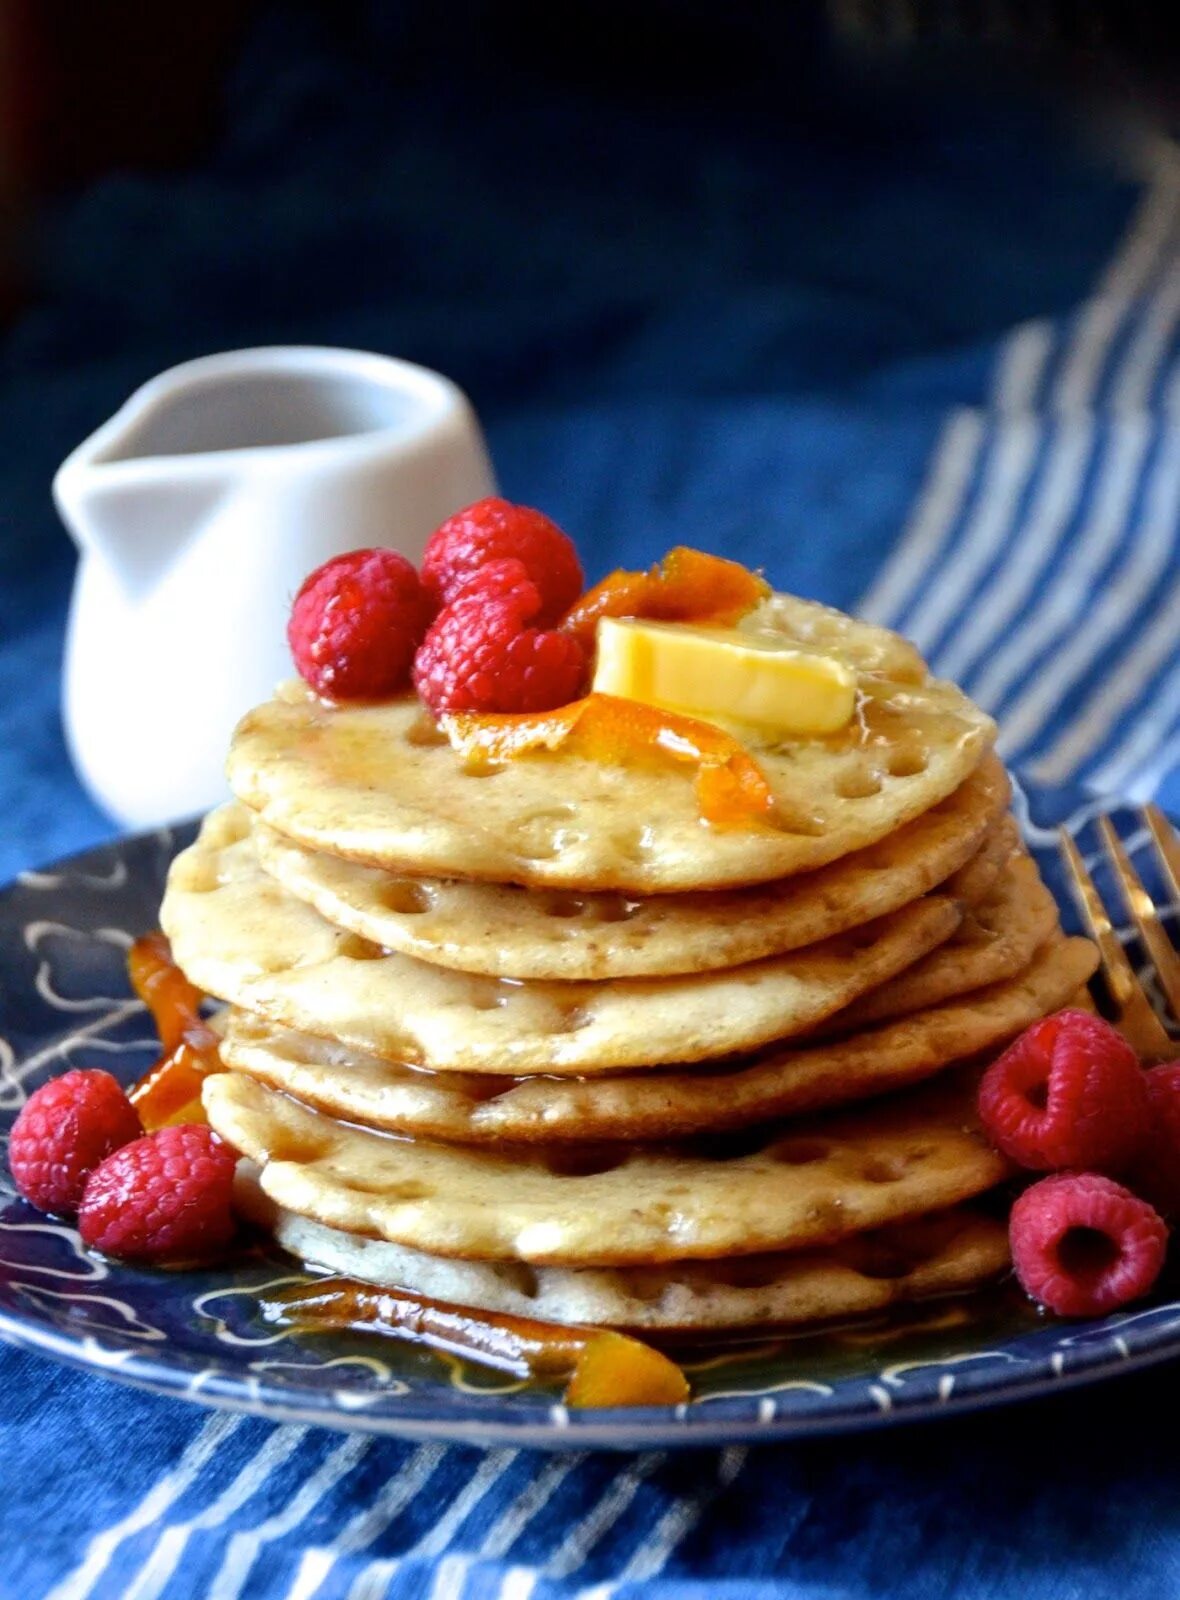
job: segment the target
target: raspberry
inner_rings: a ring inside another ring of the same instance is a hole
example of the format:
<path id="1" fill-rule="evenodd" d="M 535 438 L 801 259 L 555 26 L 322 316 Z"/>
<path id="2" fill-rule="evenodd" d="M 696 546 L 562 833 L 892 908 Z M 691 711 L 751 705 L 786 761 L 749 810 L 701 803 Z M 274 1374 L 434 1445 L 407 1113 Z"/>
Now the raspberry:
<path id="1" fill-rule="evenodd" d="M 1145 1073 L 1151 1125 L 1147 1141 L 1131 1173 L 1132 1186 L 1164 1215 L 1170 1217 L 1180 1216 L 1180 1060 L 1152 1068 Z"/>
<path id="2" fill-rule="evenodd" d="M 1010 1240 L 1016 1275 L 1027 1294 L 1060 1316 L 1101 1316 L 1147 1293 L 1159 1275 L 1166 1253 L 1168 1229 L 1156 1210 L 1115 1181 L 1090 1173 L 1069 1173 L 1042 1179 L 1023 1193 L 1013 1205 L 1010 1220 Z"/>
<path id="3" fill-rule="evenodd" d="M 73 1070 L 45 1084 L 32 1094 L 15 1121 L 9 1142 L 9 1163 L 18 1191 L 39 1210 L 72 1216 L 81 1201 L 88 1176 L 110 1153 L 140 1136 L 142 1130 L 138 1116 L 119 1083 L 105 1070 Z"/>
<path id="4" fill-rule="evenodd" d="M 534 619 L 541 627 L 556 622 L 582 593 L 584 575 L 573 543 L 559 527 L 541 512 L 494 497 L 479 501 L 456 513 L 438 528 L 427 543 L 422 564 L 422 582 L 427 591 L 439 607 L 453 602 L 472 575 L 491 562 L 507 558 L 519 560 L 538 590 L 542 601 Z"/>
<path id="5" fill-rule="evenodd" d="M 316 692 L 336 700 L 380 698 L 408 687 L 412 659 L 430 621 L 431 607 L 412 564 L 393 550 L 377 548 L 350 552 L 325 563 L 307 577 L 295 598 L 287 628 L 288 643 L 298 672 Z"/>
<path id="6" fill-rule="evenodd" d="M 414 682 L 419 694 L 435 715 L 453 711 L 519 713 L 549 710 L 576 699 L 586 673 L 586 659 L 581 645 L 570 635 L 529 625 L 541 610 L 541 595 L 522 563 L 513 559 L 490 562 L 464 586 L 458 598 L 442 610 L 429 630 L 414 662 Z"/>
<path id="7" fill-rule="evenodd" d="M 133 1260 L 161 1262 L 207 1258 L 229 1243 L 236 1229 L 231 1204 L 236 1155 L 209 1127 L 201 1124 L 168 1125 L 119 1149 L 95 1169 L 87 1183 L 77 1219 L 84 1243 L 109 1255 Z"/>
<path id="8" fill-rule="evenodd" d="M 1027 1029 L 984 1074 L 979 1091 L 979 1112 L 984 1129 L 995 1146 L 1016 1163 L 1035 1170 L 1087 1168 L 1119 1172 L 1124 1169 L 1147 1139 L 1149 1124 L 1146 1080 L 1133 1049 L 1108 1023 L 1088 1013 L 1070 1008 L 1040 1020 Z"/>

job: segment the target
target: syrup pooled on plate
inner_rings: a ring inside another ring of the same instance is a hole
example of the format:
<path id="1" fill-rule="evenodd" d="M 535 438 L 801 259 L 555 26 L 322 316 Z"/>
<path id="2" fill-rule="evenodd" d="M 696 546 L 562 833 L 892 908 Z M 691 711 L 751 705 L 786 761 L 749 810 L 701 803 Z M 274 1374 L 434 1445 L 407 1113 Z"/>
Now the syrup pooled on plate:
<path id="1" fill-rule="evenodd" d="M 689 1399 L 689 1384 L 678 1366 L 651 1346 L 612 1330 L 567 1326 L 491 1312 L 480 1312 L 396 1290 L 379 1289 L 353 1280 L 333 1277 L 261 1294 L 259 1305 L 264 1320 L 304 1334 L 353 1332 L 372 1333 L 407 1340 L 524 1378 L 539 1381 L 566 1378 L 565 1401 L 572 1406 L 674 1405 Z"/>

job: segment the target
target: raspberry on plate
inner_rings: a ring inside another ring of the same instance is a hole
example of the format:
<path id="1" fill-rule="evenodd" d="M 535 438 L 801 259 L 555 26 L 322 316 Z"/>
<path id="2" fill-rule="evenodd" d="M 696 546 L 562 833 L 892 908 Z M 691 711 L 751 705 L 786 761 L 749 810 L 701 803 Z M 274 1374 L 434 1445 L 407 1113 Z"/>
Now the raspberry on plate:
<path id="1" fill-rule="evenodd" d="M 1149 1105 L 1151 1127 L 1143 1150 L 1130 1175 L 1134 1188 L 1167 1217 L 1180 1217 L 1180 1060 L 1150 1068 L 1145 1074 Z"/>
<path id="2" fill-rule="evenodd" d="M 979 1090 L 979 1112 L 984 1129 L 996 1148 L 1020 1165 L 1035 1170 L 1086 1168 L 1119 1172 L 1126 1168 L 1146 1141 L 1149 1125 L 1146 1077 L 1132 1048 L 1112 1026 L 1090 1013 L 1068 1008 L 1032 1024 L 985 1073 Z"/>
<path id="3" fill-rule="evenodd" d="M 435 619 L 414 661 L 414 682 L 420 696 L 436 717 L 446 712 L 523 713 L 550 710 L 576 699 L 584 683 L 587 662 L 581 645 L 569 635 L 533 625 L 541 609 L 541 594 L 521 562 L 511 559 L 491 562 L 477 573 Z"/>
<path id="4" fill-rule="evenodd" d="M 427 544 L 422 563 L 422 583 L 434 602 L 441 607 L 454 601 L 470 578 L 489 563 L 508 558 L 520 561 L 540 594 L 540 605 L 534 620 L 542 626 L 556 622 L 582 593 L 585 577 L 572 540 L 550 519 L 539 511 L 490 496 L 454 514 L 434 532 Z"/>
<path id="5" fill-rule="evenodd" d="M 1158 1277 L 1166 1255 L 1168 1229 L 1156 1210 L 1115 1181 L 1089 1172 L 1053 1175 L 1032 1185 L 1015 1201 L 1010 1218 L 1010 1240 L 1015 1272 L 1026 1293 L 1056 1314 L 1069 1317 L 1100 1316 L 1147 1294 Z"/>
<path id="6" fill-rule="evenodd" d="M 164 1127 L 117 1150 L 90 1174 L 77 1218 L 84 1243 L 111 1256 L 147 1262 L 171 1262 L 209 1258 L 230 1243 L 236 1227 L 231 1205 L 236 1155 L 206 1124 L 184 1124 Z"/>
<path id="7" fill-rule="evenodd" d="M 288 641 L 297 671 L 316 692 L 336 700 L 381 698 L 408 688 L 412 659 L 433 613 L 413 565 L 395 551 L 379 548 L 354 551 L 328 561 L 307 577 L 294 600 L 288 626 Z"/>
<path id="8" fill-rule="evenodd" d="M 77 1210 L 90 1172 L 115 1150 L 142 1135 L 140 1119 L 120 1084 L 109 1073 L 94 1068 L 69 1071 L 38 1088 L 30 1097 L 16 1119 L 9 1141 L 9 1162 L 16 1187 L 25 1199 L 42 1211 L 69 1216 Z"/>

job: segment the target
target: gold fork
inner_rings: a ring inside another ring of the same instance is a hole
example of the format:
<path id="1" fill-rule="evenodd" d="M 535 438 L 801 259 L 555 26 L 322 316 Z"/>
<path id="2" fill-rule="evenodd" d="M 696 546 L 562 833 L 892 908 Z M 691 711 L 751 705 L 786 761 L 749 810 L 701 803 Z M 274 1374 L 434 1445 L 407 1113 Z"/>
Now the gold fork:
<path id="1" fill-rule="evenodd" d="M 1075 889 L 1078 904 L 1092 938 L 1099 947 L 1104 975 L 1116 1010 L 1115 1023 L 1142 1057 L 1155 1060 L 1171 1059 L 1180 1054 L 1180 1045 L 1171 1039 L 1134 972 L 1075 841 L 1065 828 L 1059 830 L 1060 848 Z M 1105 851 L 1117 877 L 1124 900 L 1150 958 L 1174 1018 L 1180 1019 L 1180 958 L 1163 927 L 1156 904 L 1142 882 L 1108 816 L 1097 822 Z M 1140 813 L 1154 844 L 1173 895 L 1180 900 L 1180 838 L 1157 806 L 1149 803 Z"/>

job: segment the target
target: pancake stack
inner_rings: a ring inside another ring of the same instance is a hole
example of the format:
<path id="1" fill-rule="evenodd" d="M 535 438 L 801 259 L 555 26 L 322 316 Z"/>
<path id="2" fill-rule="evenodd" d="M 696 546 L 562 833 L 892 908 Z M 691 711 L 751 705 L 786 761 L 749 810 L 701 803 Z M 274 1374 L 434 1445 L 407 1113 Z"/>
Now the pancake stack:
<path id="1" fill-rule="evenodd" d="M 331 707 L 295 685 L 244 718 L 228 764 L 235 801 L 213 813 L 171 871 L 161 920 L 190 981 L 227 1003 L 222 1072 L 204 1085 L 208 1120 L 240 1153 L 245 1201 L 296 1257 L 349 1276 L 484 1310 L 659 1332 L 752 1328 L 848 1317 L 901 1301 L 969 1288 L 1000 1274 L 1008 1259 L 1002 1213 L 987 1197 L 1009 1174 L 974 1126 L 977 1068 L 1033 1020 L 1077 999 L 1097 963 L 1088 942 L 1063 936 L 1055 905 L 1019 840 L 990 720 L 895 635 L 782 594 L 760 607 L 757 626 L 841 655 L 859 674 L 855 722 L 837 736 L 750 747 L 775 794 L 774 822 L 704 823 L 689 762 L 621 746 L 609 760 L 562 747 L 472 766 L 414 699 Z"/>

